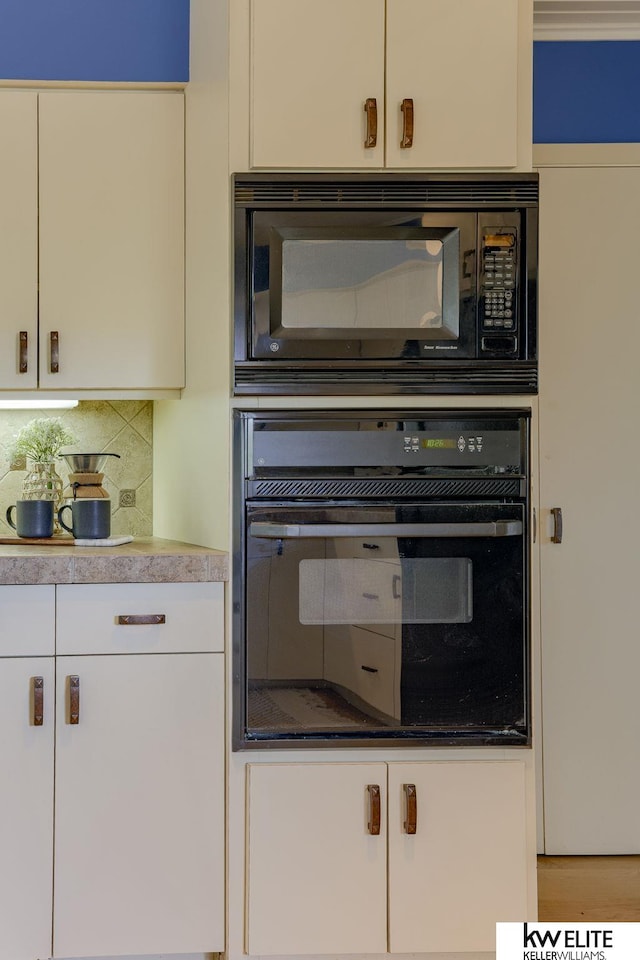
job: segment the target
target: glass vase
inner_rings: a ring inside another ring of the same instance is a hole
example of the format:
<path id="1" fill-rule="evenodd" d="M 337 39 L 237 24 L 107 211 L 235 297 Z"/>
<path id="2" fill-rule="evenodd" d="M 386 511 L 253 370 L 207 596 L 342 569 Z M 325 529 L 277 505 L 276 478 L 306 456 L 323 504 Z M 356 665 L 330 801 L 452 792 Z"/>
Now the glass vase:
<path id="1" fill-rule="evenodd" d="M 23 499 L 30 500 L 54 500 L 54 513 L 57 529 L 57 512 L 62 504 L 63 482 L 56 470 L 56 461 L 44 461 L 42 462 L 31 462 L 29 471 L 24 479 L 22 493 Z"/>

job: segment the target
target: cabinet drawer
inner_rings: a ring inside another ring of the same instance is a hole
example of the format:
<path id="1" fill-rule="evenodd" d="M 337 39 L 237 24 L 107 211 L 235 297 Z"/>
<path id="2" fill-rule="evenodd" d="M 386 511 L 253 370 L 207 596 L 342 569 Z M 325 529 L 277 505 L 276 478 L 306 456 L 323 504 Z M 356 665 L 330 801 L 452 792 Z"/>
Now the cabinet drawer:
<path id="1" fill-rule="evenodd" d="M 53 655 L 55 639 L 55 589 L 53 585 L 1 585 L 0 590 L 0 656 L 40 656 Z"/>
<path id="2" fill-rule="evenodd" d="M 347 627 L 327 627 L 325 633 L 325 678 L 346 688 L 376 709 L 390 716 L 396 716 L 396 710 L 399 703 L 399 671 L 396 664 L 398 645 L 394 639 L 351 625 Z"/>
<path id="3" fill-rule="evenodd" d="M 69 654 L 196 652 L 221 652 L 224 646 L 223 583 L 198 582 L 194 583 L 161 583 L 63 585 L 58 587 L 57 610 L 57 654 Z"/>

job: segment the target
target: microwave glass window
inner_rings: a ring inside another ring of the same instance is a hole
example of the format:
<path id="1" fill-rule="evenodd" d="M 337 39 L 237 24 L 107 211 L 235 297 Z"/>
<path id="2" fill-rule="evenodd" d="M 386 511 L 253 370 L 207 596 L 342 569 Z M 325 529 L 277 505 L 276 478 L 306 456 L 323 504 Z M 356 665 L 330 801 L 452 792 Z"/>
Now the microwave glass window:
<path id="1" fill-rule="evenodd" d="M 467 623 L 472 620 L 472 600 L 473 594 L 472 561 L 466 557 L 421 558 L 381 561 L 353 557 L 333 559 L 305 559 L 299 563 L 299 619 L 301 624 L 392 624 Z"/>
<path id="2" fill-rule="evenodd" d="M 415 240 L 312 239 L 282 241 L 282 302 L 281 323 L 284 328 L 324 328 L 355 329 L 365 328 L 390 331 L 412 329 L 418 331 L 443 330 L 443 285 L 444 243 L 438 239 Z"/>

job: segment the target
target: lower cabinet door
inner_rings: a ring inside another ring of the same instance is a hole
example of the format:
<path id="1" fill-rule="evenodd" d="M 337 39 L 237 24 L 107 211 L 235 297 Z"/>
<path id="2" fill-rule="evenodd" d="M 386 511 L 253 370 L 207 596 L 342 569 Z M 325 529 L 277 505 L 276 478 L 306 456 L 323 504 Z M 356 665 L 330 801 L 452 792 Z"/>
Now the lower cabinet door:
<path id="1" fill-rule="evenodd" d="M 57 689 L 54 955 L 63 957 L 216 952 L 224 949 L 224 870 L 223 657 L 219 653 L 154 655 L 64 656 L 57 660 Z"/>
<path id="2" fill-rule="evenodd" d="M 527 920 L 527 872 L 525 806 L 525 770 L 522 761 L 469 761 L 459 762 L 389 763 L 389 948 L 391 953 L 495 951 L 495 922 Z M 414 820 L 415 833 L 407 832 L 407 824 Z"/>
<path id="3" fill-rule="evenodd" d="M 387 950 L 386 871 L 386 769 L 385 763 L 333 763 L 267 764 L 248 766 L 248 937 L 246 948 L 250 954 L 262 955 L 287 954 L 297 956 L 306 954 L 383 953 Z M 371 785 L 378 788 L 380 797 L 379 834 L 372 834 L 370 824 L 378 818 Z"/>
<path id="4" fill-rule="evenodd" d="M 30 960 L 51 956 L 51 926 L 53 847 L 54 678 L 53 658 L 0 658 L 0 769 L 2 773 L 2 787 L 0 791 L 0 960 Z"/>

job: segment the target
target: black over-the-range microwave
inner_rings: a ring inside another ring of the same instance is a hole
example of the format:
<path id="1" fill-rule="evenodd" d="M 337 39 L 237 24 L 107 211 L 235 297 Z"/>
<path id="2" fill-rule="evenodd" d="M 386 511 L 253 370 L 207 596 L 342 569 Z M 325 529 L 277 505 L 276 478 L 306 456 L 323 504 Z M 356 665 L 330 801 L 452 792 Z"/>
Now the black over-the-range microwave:
<path id="1" fill-rule="evenodd" d="M 235 344 L 235 395 L 444 393 L 449 394 L 528 394 L 537 392 L 538 174 L 324 174 L 235 174 L 234 178 Z"/>

